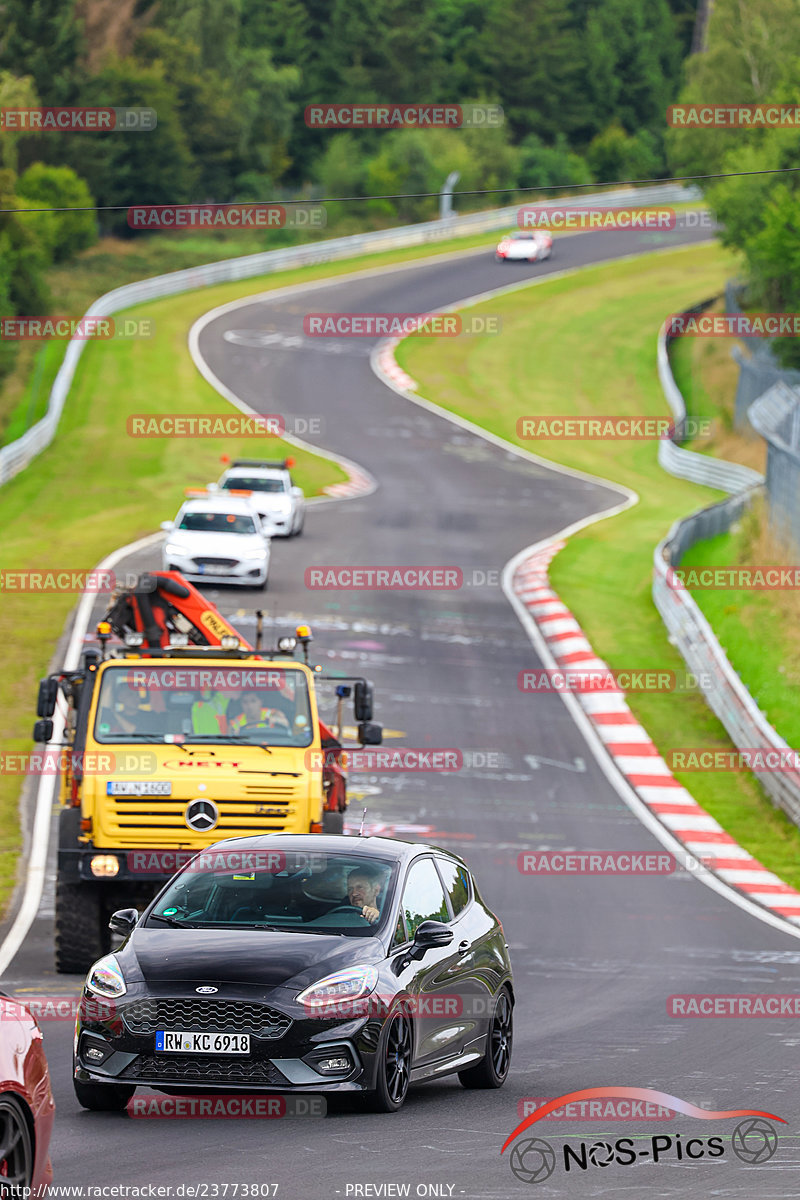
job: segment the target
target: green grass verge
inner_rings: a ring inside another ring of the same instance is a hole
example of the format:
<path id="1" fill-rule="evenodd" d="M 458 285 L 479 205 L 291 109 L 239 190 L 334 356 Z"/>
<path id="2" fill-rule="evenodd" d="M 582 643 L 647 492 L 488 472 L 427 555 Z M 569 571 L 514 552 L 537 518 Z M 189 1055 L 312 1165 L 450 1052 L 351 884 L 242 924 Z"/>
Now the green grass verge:
<path id="1" fill-rule="evenodd" d="M 671 644 L 651 598 L 653 549 L 675 519 L 720 498 L 719 493 L 670 477 L 658 467 L 656 442 L 519 441 L 516 420 L 524 415 L 664 415 L 668 411 L 656 376 L 655 335 L 664 317 L 720 290 L 734 269 L 731 258 L 715 244 L 590 269 L 522 291 L 485 301 L 472 311 L 501 316 L 503 336 L 432 341 L 410 338 L 399 345 L 398 361 L 418 383 L 421 395 L 542 456 L 627 485 L 640 495 L 640 503 L 620 515 L 577 533 L 552 563 L 552 585 L 574 613 L 600 657 L 614 669 L 651 668 L 681 672 L 686 665 Z M 750 774 L 685 773 L 677 777 L 741 844 L 790 883 L 800 887 L 800 831 L 772 806 Z M 630 708 L 650 733 L 662 754 L 685 747 L 730 748 L 727 735 L 698 692 L 682 693 L 630 693 Z"/>
<path id="2" fill-rule="evenodd" d="M 797 635 L 797 602 L 793 594 L 764 590 L 711 590 L 692 588 L 692 595 L 714 629 L 729 659 L 767 719 L 792 747 L 800 748 L 800 711 L 797 700 L 800 677 L 800 646 Z M 761 524 L 764 519 L 763 507 L 749 513 L 729 532 L 696 544 L 682 559 L 680 568 L 764 565 L 776 561 L 775 556 L 754 562 L 753 545 L 758 544 Z"/>

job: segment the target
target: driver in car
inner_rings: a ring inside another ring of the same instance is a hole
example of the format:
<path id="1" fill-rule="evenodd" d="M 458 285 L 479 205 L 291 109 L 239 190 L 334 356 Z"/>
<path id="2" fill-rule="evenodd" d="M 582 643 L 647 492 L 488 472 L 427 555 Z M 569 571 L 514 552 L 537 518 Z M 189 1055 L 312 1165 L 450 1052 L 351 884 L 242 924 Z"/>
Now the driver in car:
<path id="1" fill-rule="evenodd" d="M 361 914 L 370 924 L 374 924 L 379 920 L 380 914 L 377 899 L 383 882 L 381 874 L 369 865 L 353 869 L 349 874 L 347 880 L 347 893 L 349 904 L 361 910 Z"/>

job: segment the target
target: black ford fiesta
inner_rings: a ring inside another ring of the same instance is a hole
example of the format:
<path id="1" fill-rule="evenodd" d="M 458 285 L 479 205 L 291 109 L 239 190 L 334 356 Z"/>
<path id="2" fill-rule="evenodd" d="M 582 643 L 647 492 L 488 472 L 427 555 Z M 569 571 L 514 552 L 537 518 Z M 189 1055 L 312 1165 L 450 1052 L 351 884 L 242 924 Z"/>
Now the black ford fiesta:
<path id="1" fill-rule="evenodd" d="M 439 848 L 382 838 L 277 834 L 220 841 L 188 862 L 140 917 L 134 908 L 115 913 L 110 924 L 125 939 L 118 950 L 98 961 L 87 975 L 76 1028 L 74 1084 L 78 1100 L 86 1109 L 123 1109 L 139 1084 L 168 1094 L 244 1092 L 362 1092 L 376 1111 L 392 1112 L 402 1107 L 410 1083 L 455 1073 L 466 1088 L 497 1088 L 504 1083 L 510 1065 L 514 995 L 510 962 L 502 926 L 484 904 L 463 861 Z"/>

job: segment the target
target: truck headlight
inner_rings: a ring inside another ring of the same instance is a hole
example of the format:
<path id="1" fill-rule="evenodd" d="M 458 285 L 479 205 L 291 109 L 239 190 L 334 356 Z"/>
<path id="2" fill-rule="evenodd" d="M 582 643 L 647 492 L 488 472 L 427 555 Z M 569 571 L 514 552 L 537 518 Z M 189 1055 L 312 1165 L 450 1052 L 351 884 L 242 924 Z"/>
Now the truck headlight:
<path id="1" fill-rule="evenodd" d="M 90 861 L 90 867 L 93 875 L 97 877 L 114 877 L 119 873 L 120 867 L 119 859 L 116 855 L 104 854 L 93 856 Z"/>

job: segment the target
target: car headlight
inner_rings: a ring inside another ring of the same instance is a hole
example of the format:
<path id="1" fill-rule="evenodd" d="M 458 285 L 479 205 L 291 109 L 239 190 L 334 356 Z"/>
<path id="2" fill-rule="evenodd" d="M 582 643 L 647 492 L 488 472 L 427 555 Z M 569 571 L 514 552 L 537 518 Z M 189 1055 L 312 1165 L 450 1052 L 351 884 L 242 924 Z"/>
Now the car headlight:
<path id="1" fill-rule="evenodd" d="M 167 542 L 165 546 L 165 551 L 168 555 L 173 554 L 181 556 L 188 553 L 185 547 L 178 543 Z"/>
<path id="2" fill-rule="evenodd" d="M 378 978 L 378 970 L 373 965 L 342 970 L 330 975 L 310 986 L 298 995 L 297 1001 L 305 1006 L 316 1008 L 331 1004 L 341 1000 L 354 1000 L 369 995 L 375 988 Z"/>
<path id="3" fill-rule="evenodd" d="M 87 976 L 85 985 L 88 991 L 103 997 L 114 998 L 121 996 L 127 991 L 126 985 L 122 971 L 114 955 L 110 954 L 97 961 L 90 970 Z"/>
<path id="4" fill-rule="evenodd" d="M 267 550 L 265 546 L 264 548 L 249 552 L 246 556 L 246 561 L 261 561 L 267 557 Z"/>

